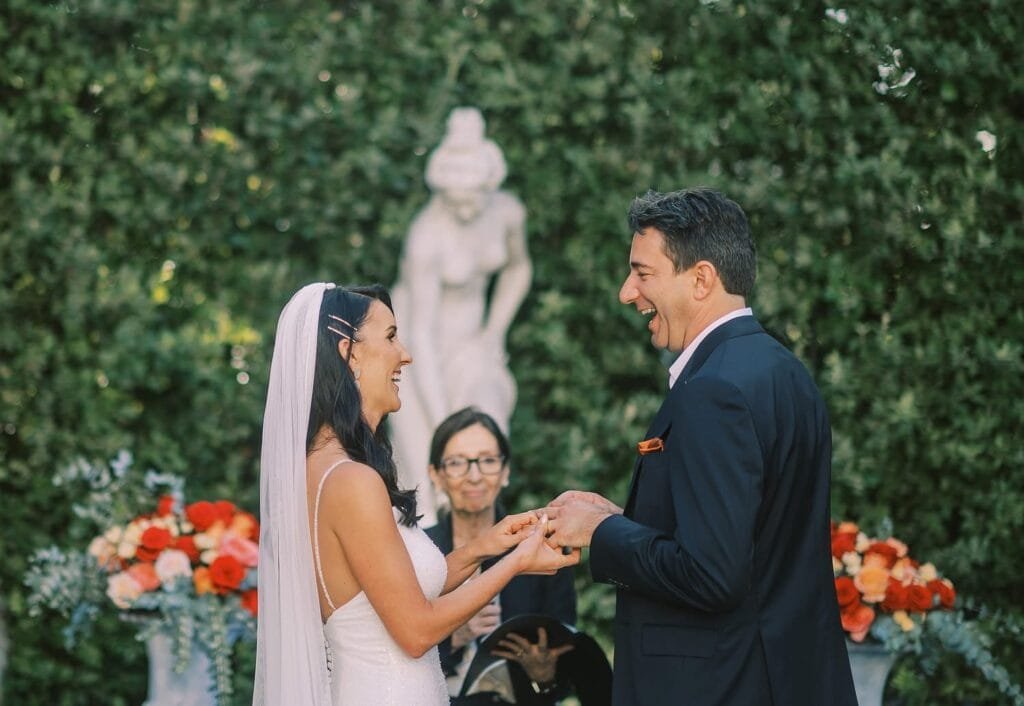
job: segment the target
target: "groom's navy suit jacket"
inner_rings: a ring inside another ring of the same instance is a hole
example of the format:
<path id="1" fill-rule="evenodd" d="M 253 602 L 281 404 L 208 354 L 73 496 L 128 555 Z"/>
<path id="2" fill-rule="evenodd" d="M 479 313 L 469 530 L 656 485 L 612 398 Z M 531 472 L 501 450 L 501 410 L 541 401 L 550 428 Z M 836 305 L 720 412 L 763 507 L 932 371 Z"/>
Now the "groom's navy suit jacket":
<path id="1" fill-rule="evenodd" d="M 615 624 L 614 702 L 615 706 L 692 705 L 857 706 L 836 600 L 830 552 L 830 477 L 831 433 L 825 405 L 808 372 L 794 355 L 767 334 L 752 316 L 742 316 L 715 328 L 698 346 L 658 412 L 645 437 L 663 439 L 664 449 L 638 457 L 624 514 L 604 519 L 593 536 L 590 557 L 593 578 L 618 586 Z"/>

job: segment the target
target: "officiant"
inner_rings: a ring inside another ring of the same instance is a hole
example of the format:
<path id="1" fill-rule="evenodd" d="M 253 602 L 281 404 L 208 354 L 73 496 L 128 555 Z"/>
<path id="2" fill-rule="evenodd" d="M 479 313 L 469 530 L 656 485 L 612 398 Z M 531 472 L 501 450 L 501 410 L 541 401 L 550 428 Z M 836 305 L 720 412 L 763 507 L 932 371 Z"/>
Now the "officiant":
<path id="1" fill-rule="evenodd" d="M 477 655 L 479 640 L 516 615 L 542 615 L 553 619 L 558 634 L 570 634 L 559 625 L 574 626 L 576 619 L 576 599 L 572 571 L 564 568 L 553 575 L 520 575 L 511 581 L 492 604 L 485 607 L 438 646 L 454 706 L 458 704 L 464 681 L 474 657 L 503 657 L 507 666 L 507 678 L 499 677 L 490 701 L 477 698 L 462 703 L 508 703 L 540 705 L 554 704 L 574 688 L 584 704 L 610 703 L 610 668 L 599 646 L 583 633 L 571 633 L 571 640 L 559 645 L 554 632 L 540 628 L 530 635 L 512 634 L 502 639 L 489 655 Z M 502 488 L 508 486 L 513 455 L 507 438 L 493 418 L 476 408 L 464 408 L 447 417 L 434 432 L 429 451 L 429 476 L 442 506 L 436 525 L 425 530 L 443 553 L 470 540 L 506 515 L 499 499 Z M 586 679 L 573 679 L 587 671 Z"/>

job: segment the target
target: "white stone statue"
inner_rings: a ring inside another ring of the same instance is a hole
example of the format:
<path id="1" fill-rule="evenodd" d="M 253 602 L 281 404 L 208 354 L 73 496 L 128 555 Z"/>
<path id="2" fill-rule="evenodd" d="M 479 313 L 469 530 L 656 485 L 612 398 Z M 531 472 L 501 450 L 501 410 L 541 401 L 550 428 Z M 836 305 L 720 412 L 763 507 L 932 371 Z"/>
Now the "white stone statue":
<path id="1" fill-rule="evenodd" d="M 412 222 L 392 295 L 401 339 L 413 355 L 413 363 L 403 373 L 401 409 L 389 417 L 396 461 L 403 487 L 418 487 L 423 526 L 435 524 L 436 504 L 427 474 L 429 444 L 434 429 L 448 414 L 471 404 L 492 415 L 506 432 L 516 397 L 516 385 L 507 365 L 505 342 L 507 331 L 530 286 L 531 270 L 525 239 L 525 208 L 515 196 L 498 188 L 506 176 L 506 165 L 500 149 L 484 135 L 485 123 L 476 108 L 456 108 L 448 118 L 446 135 L 427 161 L 426 182 L 434 194 Z M 490 282 L 495 282 L 488 302 Z"/>

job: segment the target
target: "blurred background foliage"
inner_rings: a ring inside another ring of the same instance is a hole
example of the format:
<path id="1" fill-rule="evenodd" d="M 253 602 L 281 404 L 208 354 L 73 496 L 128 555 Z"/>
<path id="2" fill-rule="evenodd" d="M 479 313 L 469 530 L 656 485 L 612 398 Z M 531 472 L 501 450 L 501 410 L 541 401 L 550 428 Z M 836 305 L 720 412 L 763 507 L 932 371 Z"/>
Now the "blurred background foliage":
<path id="1" fill-rule="evenodd" d="M 3 0 L 0 10 L 0 585 L 11 649 L 3 690 L 9 704 L 136 704 L 145 697 L 145 658 L 126 627 L 111 618 L 78 650 L 63 650 L 58 619 L 27 616 L 22 578 L 32 550 L 65 539 L 72 490 L 49 483 L 53 472 L 78 456 L 106 462 L 122 447 L 134 452 L 138 467 L 185 474 L 193 497 L 227 496 L 256 509 L 260 425 L 275 317 L 292 292 L 308 280 L 393 282 L 406 227 L 428 196 L 421 174 L 452 106 L 478 105 L 509 164 L 508 188 L 525 202 L 536 279 L 507 342 L 521 395 L 512 428 L 517 460 L 513 505 L 536 506 L 564 487 L 588 487 L 623 500 L 636 443 L 663 395 L 665 373 L 637 315 L 616 302 L 630 240 L 623 214 L 635 193 L 705 184 L 721 189 L 747 209 L 760 250 L 760 275 L 753 305 L 766 327 L 795 350 L 813 371 L 832 410 L 835 440 L 833 515 L 870 526 L 888 517 L 915 557 L 936 563 L 975 604 L 1001 658 L 1022 681 L 1024 586 L 1019 576 L 1024 513 L 1020 420 L 1024 417 L 1024 260 L 1021 126 L 1024 75 L 1017 69 L 1023 17 L 1011 1 L 865 0 L 844 8 L 802 0 L 550 3 L 542 0 L 385 1 Z M 911 657 L 901 661 L 887 692 L 890 704 L 996 704 L 996 691 L 954 658 L 940 660 L 933 675 Z M 613 595 L 580 572 L 582 624 L 606 639 Z M 237 704 L 249 703 L 252 650 L 240 650 Z"/>

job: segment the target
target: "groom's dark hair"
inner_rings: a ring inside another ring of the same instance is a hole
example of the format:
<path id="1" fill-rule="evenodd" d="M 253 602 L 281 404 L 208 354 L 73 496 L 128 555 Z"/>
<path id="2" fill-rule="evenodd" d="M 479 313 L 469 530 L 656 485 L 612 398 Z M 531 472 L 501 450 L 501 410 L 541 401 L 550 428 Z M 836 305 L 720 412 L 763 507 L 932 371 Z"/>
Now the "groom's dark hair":
<path id="1" fill-rule="evenodd" d="M 711 262 L 717 270 L 726 292 L 749 298 L 756 278 L 756 248 L 750 234 L 748 221 L 740 206 L 717 191 L 705 187 L 664 193 L 651 190 L 633 200 L 628 213 L 628 223 L 632 233 L 638 233 L 649 227 L 657 228 L 664 236 L 666 255 L 672 260 L 677 272 L 688 269 L 701 260 Z"/>
<path id="2" fill-rule="evenodd" d="M 385 287 L 377 284 L 357 287 L 335 287 L 324 291 L 318 321 L 316 360 L 306 448 L 307 454 L 313 452 L 315 436 L 323 426 L 330 427 L 350 457 L 371 467 L 379 473 L 385 483 L 392 506 L 400 509 L 403 525 L 416 525 L 416 490 L 400 490 L 391 445 L 385 429 L 386 414 L 374 431 L 367 423 L 362 412 L 361 395 L 347 361 L 340 356 L 337 344 L 342 337 L 358 341 L 358 332 L 366 319 L 373 299 L 380 301 L 393 311 L 390 297 Z"/>

